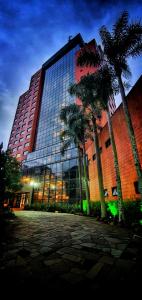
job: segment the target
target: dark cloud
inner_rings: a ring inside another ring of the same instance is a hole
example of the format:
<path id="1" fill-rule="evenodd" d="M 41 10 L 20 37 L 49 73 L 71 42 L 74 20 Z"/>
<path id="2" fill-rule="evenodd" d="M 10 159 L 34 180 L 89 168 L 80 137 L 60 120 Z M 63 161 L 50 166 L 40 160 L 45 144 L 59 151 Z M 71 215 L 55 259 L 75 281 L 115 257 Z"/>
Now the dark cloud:
<path id="1" fill-rule="evenodd" d="M 141 17 L 142 8 L 142 4 L 140 0 L 132 1 L 121 1 L 85 0 L 54 0 L 50 1 L 46 0 L 0 0 L 0 50 L 1 48 L 0 60 L 0 141 L 3 140 L 6 148 L 8 140 L 15 112 L 19 96 L 21 94 L 28 89 L 28 87 L 31 75 L 39 69 L 44 61 L 45 61 L 66 43 L 69 35 L 75 36 L 79 31 L 86 42 L 95 37 L 98 43 L 100 40 L 98 30 L 105 23 L 110 29 L 120 12 L 124 10 L 128 10 L 132 18 L 136 19 Z M 133 71 L 133 78 L 136 82 L 142 68 L 142 63 L 138 59 L 135 65 L 130 61 Z"/>

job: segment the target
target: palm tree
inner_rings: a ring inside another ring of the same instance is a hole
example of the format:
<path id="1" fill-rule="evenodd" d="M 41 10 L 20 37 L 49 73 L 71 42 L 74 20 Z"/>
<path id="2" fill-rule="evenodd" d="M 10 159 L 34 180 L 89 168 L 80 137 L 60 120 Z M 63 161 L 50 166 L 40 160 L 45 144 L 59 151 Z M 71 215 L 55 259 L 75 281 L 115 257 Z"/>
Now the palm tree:
<path id="1" fill-rule="evenodd" d="M 84 174 L 85 188 L 87 204 L 87 215 L 91 214 L 90 213 L 90 197 L 88 181 L 87 166 L 86 158 L 85 145 L 86 139 L 90 136 L 88 132 L 88 119 L 87 119 L 79 106 L 75 104 L 71 104 L 71 105 L 65 107 L 61 110 L 60 117 L 62 121 L 63 121 L 65 125 L 65 129 L 61 132 L 60 137 L 62 142 L 61 153 L 64 155 L 65 150 L 67 150 L 71 144 L 75 144 L 78 150 L 78 163 L 79 175 L 80 191 L 80 195 L 81 211 L 83 211 L 82 192 L 82 157 L 83 159 L 83 168 Z"/>
<path id="2" fill-rule="evenodd" d="M 82 86 L 85 91 L 89 88 L 91 89 L 93 94 L 94 94 L 94 99 L 90 99 L 90 100 L 85 102 L 86 98 L 84 99 L 83 104 L 86 107 L 91 104 L 91 100 L 95 103 L 95 105 L 106 111 L 107 114 L 108 124 L 109 133 L 111 141 L 114 160 L 114 164 L 116 177 L 117 187 L 118 196 L 119 210 L 119 221 L 120 223 L 123 219 L 124 221 L 123 206 L 123 201 L 121 183 L 120 173 L 118 159 L 117 151 L 115 142 L 114 135 L 111 118 L 109 108 L 109 101 L 114 92 L 117 93 L 118 91 L 118 85 L 116 79 L 113 75 L 111 68 L 108 68 L 108 65 L 104 65 L 100 70 L 93 74 L 89 74 L 86 76 L 82 77 L 79 83 L 73 88 L 77 90 L 78 86 L 80 86 L 80 91 Z"/>
<path id="3" fill-rule="evenodd" d="M 127 125 L 129 138 L 130 140 L 134 161 L 135 166 L 138 178 L 139 188 L 142 200 L 142 170 L 139 157 L 134 130 L 131 118 L 125 93 L 125 86 L 122 77 L 128 78 L 131 74 L 128 64 L 128 58 L 133 57 L 139 56 L 142 52 L 142 26 L 140 22 L 135 22 L 129 23 L 129 16 L 127 11 L 124 11 L 120 16 L 117 21 L 114 25 L 111 34 L 105 26 L 100 27 L 100 34 L 102 42 L 103 48 L 103 53 L 100 51 L 94 52 L 88 49 L 83 49 L 80 53 L 78 59 L 78 63 L 80 66 L 87 65 L 99 66 L 105 63 L 104 62 L 111 66 L 117 78 L 119 85 L 120 92 L 122 100 L 125 119 Z"/>
<path id="4" fill-rule="evenodd" d="M 92 89 L 90 89 L 90 81 L 87 81 L 88 85 L 83 86 L 85 85 L 73 84 L 69 89 L 69 91 L 71 95 L 75 95 L 81 99 L 82 101 L 82 103 L 87 103 L 87 109 L 93 125 L 93 136 L 94 144 L 96 152 L 96 157 L 98 176 L 99 188 L 101 207 L 101 217 L 104 218 L 106 217 L 106 209 L 104 192 L 103 177 L 101 160 L 100 153 L 99 141 L 98 136 L 98 129 L 97 122 L 98 116 L 100 119 L 100 109 L 98 109 L 95 105 L 94 99 L 94 95 Z"/>

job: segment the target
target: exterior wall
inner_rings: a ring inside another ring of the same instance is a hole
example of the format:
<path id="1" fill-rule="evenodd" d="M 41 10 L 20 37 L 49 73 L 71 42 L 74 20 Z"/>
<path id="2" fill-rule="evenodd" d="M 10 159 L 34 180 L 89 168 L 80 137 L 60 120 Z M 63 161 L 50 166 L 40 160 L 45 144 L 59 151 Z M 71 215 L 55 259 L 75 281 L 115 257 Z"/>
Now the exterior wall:
<path id="1" fill-rule="evenodd" d="M 8 146 L 8 148 L 12 150 L 12 155 L 18 158 L 17 159 L 17 160 L 22 161 L 27 158 L 27 153 L 32 151 L 34 143 L 35 132 L 37 123 L 38 113 L 40 97 L 41 75 L 41 70 L 40 70 L 34 74 L 31 79 L 29 90 L 22 95 L 20 96 L 19 101 L 16 112 L 9 141 Z"/>
<path id="2" fill-rule="evenodd" d="M 114 131 L 117 148 L 120 170 L 122 185 L 123 199 L 134 199 L 139 198 L 139 194 L 135 190 L 134 184 L 137 180 L 137 175 L 135 169 L 133 158 L 126 125 L 124 118 L 123 108 L 121 104 L 113 115 L 112 118 L 112 123 Z M 128 95 L 127 98 L 129 109 L 131 116 L 135 134 L 138 149 L 141 163 L 142 165 L 142 75 Z M 111 144 L 107 149 L 104 142 L 109 138 L 108 127 L 106 123 L 99 136 L 100 144 L 102 148 L 102 152 L 101 156 L 102 160 L 102 164 L 104 183 L 104 187 L 108 192 L 108 197 L 105 199 L 116 199 L 116 196 L 112 197 L 112 187 L 116 187 L 115 170 L 114 172 L 112 148 Z M 96 161 L 91 160 L 94 153 L 94 147 L 92 143 L 87 150 L 88 157 L 89 161 L 89 168 L 90 188 L 91 200 L 99 200 L 98 180 L 97 178 Z"/>

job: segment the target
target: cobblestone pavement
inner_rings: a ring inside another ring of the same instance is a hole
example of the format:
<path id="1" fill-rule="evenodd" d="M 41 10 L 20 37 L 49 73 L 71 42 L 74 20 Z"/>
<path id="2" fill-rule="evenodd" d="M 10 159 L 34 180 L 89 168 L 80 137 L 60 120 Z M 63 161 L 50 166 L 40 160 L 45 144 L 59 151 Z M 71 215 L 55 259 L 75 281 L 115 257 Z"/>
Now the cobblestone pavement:
<path id="1" fill-rule="evenodd" d="M 48 289 L 62 289 L 78 287 L 88 287 L 93 290 L 103 286 L 107 282 L 114 282 L 119 280 L 122 282 L 138 279 L 141 267 L 142 249 L 142 238 L 125 229 L 114 226 L 99 223 L 92 218 L 76 215 L 69 214 L 25 211 L 15 211 L 17 218 L 12 221 L 14 223 L 11 240 L 2 242 L 2 254 L 0 258 L 0 274 L 3 282 L 8 281 L 17 286 L 29 286 L 35 288 L 42 285 Z"/>

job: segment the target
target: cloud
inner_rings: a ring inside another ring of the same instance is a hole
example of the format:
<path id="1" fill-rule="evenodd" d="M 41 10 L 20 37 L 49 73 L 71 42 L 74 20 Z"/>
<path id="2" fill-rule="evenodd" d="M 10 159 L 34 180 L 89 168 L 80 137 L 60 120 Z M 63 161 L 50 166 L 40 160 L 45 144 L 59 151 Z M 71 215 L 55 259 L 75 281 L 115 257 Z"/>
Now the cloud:
<path id="1" fill-rule="evenodd" d="M 142 11 L 142 6 L 141 1 L 118 1 L 115 4 L 114 1 L 92 0 L 71 0 L 73 1 L 55 0 L 50 1 L 44 0 L 6 0 L 0 0 L 0 47 L 1 51 L 0 60 L 0 103 L 1 107 L 0 126 L 0 139 L 3 140 L 6 148 L 14 117 L 19 96 L 28 89 L 31 76 L 37 71 L 46 60 L 63 46 L 67 42 L 69 35 L 73 36 L 80 32 L 86 42 L 95 37 L 100 44 L 100 38 L 98 32 L 99 28 L 105 23 L 109 29 L 115 21 L 120 12 L 124 10 L 128 10 L 133 19 L 140 18 L 140 11 Z M 140 65 L 137 61 L 137 70 L 134 63 L 130 62 L 135 71 L 133 78 L 136 80 L 140 73 Z"/>

